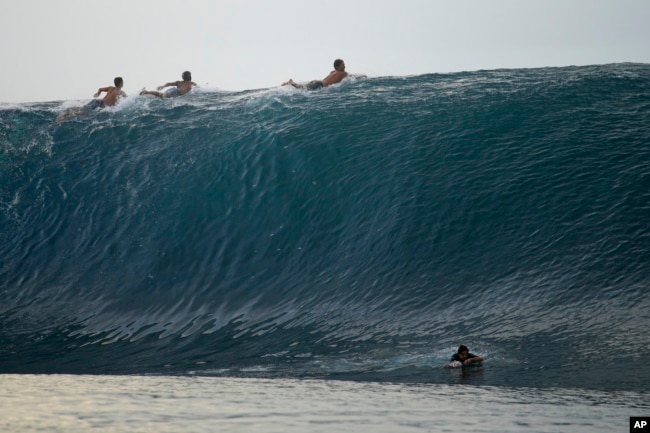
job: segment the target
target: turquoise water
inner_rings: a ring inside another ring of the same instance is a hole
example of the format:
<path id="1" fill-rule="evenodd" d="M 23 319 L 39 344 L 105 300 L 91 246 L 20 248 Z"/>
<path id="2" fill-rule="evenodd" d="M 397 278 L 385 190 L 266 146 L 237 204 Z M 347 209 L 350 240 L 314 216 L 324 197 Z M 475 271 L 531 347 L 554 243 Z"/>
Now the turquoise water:
<path id="1" fill-rule="evenodd" d="M 0 104 L 0 375 L 3 384 L 2 431 L 30 430 L 25 421 L 60 431 L 98 429 L 139 431 L 205 431 L 214 418 L 232 430 L 358 431 L 363 424 L 379 431 L 463 431 L 467 424 L 477 431 L 626 431 L 629 415 L 647 415 L 647 385 L 650 381 L 650 138 L 650 64 L 617 64 L 580 67 L 484 71 L 351 80 L 312 93 L 283 88 L 227 92 L 204 89 L 171 101 L 131 96 L 118 106 L 57 122 L 59 114 L 86 101 L 59 101 L 30 104 Z M 461 342 L 486 359 L 482 368 L 455 372 L 443 367 Z"/>
<path id="2" fill-rule="evenodd" d="M 561 433 L 628 432 L 629 417 L 650 413 L 647 395 L 630 392 L 606 393 L 574 389 L 555 389 L 539 390 L 525 388 L 390 384 L 386 383 L 314 380 L 144 376 L 0 375 L 0 430 L 6 433 L 46 431 L 54 433 L 95 432 L 180 432 L 189 433 L 222 432 L 271 433 L 311 432 L 317 433 L 374 431 L 390 433 L 405 432 L 554 432 Z"/>

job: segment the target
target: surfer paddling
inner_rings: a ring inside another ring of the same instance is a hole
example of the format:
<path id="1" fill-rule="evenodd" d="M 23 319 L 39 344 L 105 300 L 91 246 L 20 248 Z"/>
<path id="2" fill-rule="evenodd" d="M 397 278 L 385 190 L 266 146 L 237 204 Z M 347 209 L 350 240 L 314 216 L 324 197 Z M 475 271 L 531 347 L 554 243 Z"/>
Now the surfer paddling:
<path id="1" fill-rule="evenodd" d="M 299 84 L 290 79 L 282 84 L 282 86 L 290 85 L 299 89 L 314 90 L 334 84 L 340 83 L 346 77 L 351 76 L 345 70 L 345 62 L 341 59 L 336 59 L 333 64 L 334 70 L 329 73 L 329 75 L 322 80 L 313 80 L 306 84 Z M 361 78 L 365 78 L 365 75 L 353 75 L 356 77 Z"/>
<path id="2" fill-rule="evenodd" d="M 186 71 L 182 73 L 182 81 L 169 82 L 158 87 L 158 91 L 148 91 L 144 89 L 140 92 L 140 95 L 149 95 L 161 98 L 169 98 L 183 95 L 191 91 L 193 86 L 197 86 L 197 84 L 192 81 L 191 71 Z M 166 87 L 170 87 L 164 92 L 159 92 Z"/>
<path id="3" fill-rule="evenodd" d="M 460 366 L 465 365 L 463 366 L 468 366 L 474 363 L 479 363 L 483 361 L 482 357 L 470 353 L 468 348 L 464 345 L 460 345 L 457 351 L 457 353 L 453 355 L 450 361 L 450 365 L 453 364 Z"/>
<path id="4" fill-rule="evenodd" d="M 88 103 L 84 108 L 90 110 L 98 108 L 103 108 L 107 106 L 114 106 L 122 98 L 127 96 L 125 92 L 122 89 L 123 85 L 123 81 L 122 77 L 114 77 L 114 86 L 103 87 L 98 89 L 98 90 L 93 96 L 97 98 L 104 92 L 107 94 L 102 99 L 95 99 Z"/>
<path id="5" fill-rule="evenodd" d="M 114 77 L 114 86 L 110 86 L 99 88 L 97 92 L 93 96 L 97 98 L 103 93 L 107 94 L 101 99 L 93 99 L 81 108 L 74 108 L 67 111 L 56 119 L 60 122 L 74 115 L 77 115 L 89 112 L 94 110 L 116 105 L 120 99 L 127 96 L 125 92 L 122 89 L 123 85 L 123 81 L 122 77 Z"/>

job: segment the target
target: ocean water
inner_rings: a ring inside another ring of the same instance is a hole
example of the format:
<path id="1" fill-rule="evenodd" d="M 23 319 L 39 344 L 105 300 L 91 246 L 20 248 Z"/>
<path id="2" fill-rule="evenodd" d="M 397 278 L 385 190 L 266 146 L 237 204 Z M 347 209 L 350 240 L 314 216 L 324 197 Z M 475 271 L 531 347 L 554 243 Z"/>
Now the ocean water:
<path id="1" fill-rule="evenodd" d="M 503 433 L 534 432 L 628 432 L 629 418 L 649 409 L 637 393 L 627 392 L 609 393 L 564 389 L 543 389 L 387 383 L 301 379 L 273 379 L 149 376 L 0 375 L 0 429 L 4 432 L 86 433 L 90 432 L 169 433 L 241 432 L 316 433 L 371 431 L 381 433 L 408 432 L 498 432 Z"/>
<path id="2" fill-rule="evenodd" d="M 113 380 L 122 387 L 123 377 L 154 377 L 186 384 L 277 384 L 357 387 L 380 395 L 393 387 L 436 393 L 480 393 L 482 401 L 514 393 L 532 405 L 563 395 L 597 395 L 607 409 L 619 405 L 621 392 L 647 402 L 650 365 L 650 64 L 616 64 L 579 67 L 484 71 L 351 80 L 314 92 L 277 88 L 232 92 L 205 90 L 172 101 L 131 96 L 116 107 L 57 122 L 58 116 L 78 101 L 0 105 L 0 373 L 60 380 Z M 460 343 L 486 358 L 481 367 L 457 372 L 444 367 Z M 611 426 L 628 428 L 624 410 L 612 415 Z M 490 405 L 473 404 L 478 412 L 488 414 Z M 423 421 L 422 430 L 445 431 Z"/>

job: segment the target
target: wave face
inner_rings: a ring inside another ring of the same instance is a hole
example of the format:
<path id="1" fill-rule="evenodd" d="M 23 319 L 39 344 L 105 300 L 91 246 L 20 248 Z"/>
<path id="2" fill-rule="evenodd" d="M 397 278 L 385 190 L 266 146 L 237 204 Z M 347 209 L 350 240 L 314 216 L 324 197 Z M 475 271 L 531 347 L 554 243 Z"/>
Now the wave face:
<path id="1" fill-rule="evenodd" d="M 486 71 L 356 80 L 309 93 L 283 88 L 238 92 L 203 91 L 173 101 L 131 97 L 117 107 L 56 123 L 62 103 L 24 104 L 0 108 L 0 373 L 216 374 L 427 382 L 448 381 L 451 374 L 441 367 L 461 342 L 487 358 L 478 383 L 501 385 L 589 387 L 603 389 L 636 389 L 650 382 L 650 218 L 650 65 L 618 64 L 586 67 Z"/>

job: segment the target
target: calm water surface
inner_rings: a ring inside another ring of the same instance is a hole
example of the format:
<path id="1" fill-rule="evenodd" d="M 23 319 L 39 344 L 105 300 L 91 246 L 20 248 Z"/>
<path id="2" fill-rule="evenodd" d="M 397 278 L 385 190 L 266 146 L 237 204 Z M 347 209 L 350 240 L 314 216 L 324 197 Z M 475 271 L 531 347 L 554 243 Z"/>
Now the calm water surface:
<path id="1" fill-rule="evenodd" d="M 217 378 L 213 377 L 40 375 L 0 375 L 0 431 L 7 433 L 44 431 L 51 432 L 237 432 L 417 432 L 627 432 L 630 416 L 650 415 L 649 396 L 634 392 L 605 393 L 576 389 L 538 389 L 466 386 L 462 385 L 414 385 L 311 380 Z"/>

